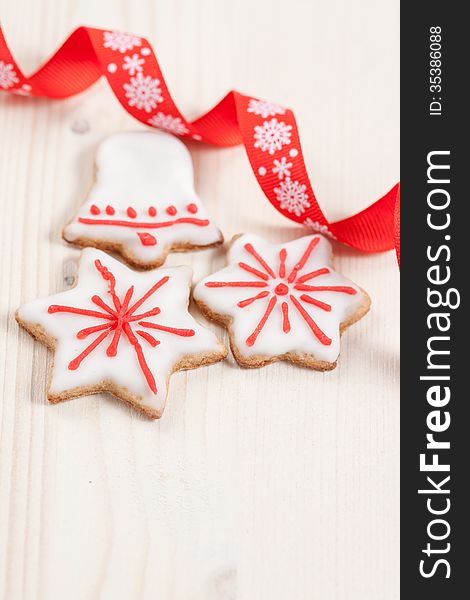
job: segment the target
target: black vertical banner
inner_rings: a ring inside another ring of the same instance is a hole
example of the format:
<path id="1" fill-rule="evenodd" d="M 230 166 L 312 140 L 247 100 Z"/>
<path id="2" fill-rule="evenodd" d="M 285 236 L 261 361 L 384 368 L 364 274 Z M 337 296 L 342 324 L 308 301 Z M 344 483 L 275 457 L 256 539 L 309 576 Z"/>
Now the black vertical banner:
<path id="1" fill-rule="evenodd" d="M 470 404 L 467 382 L 470 371 L 470 350 L 465 343 L 470 333 L 470 314 L 467 310 L 470 273 L 469 228 L 470 202 L 469 176 L 470 171 L 468 78 L 470 52 L 468 23 L 464 3 L 429 0 L 424 3 L 402 3 L 401 28 L 401 330 L 401 599 L 460 599 L 468 595 L 469 552 Z"/>

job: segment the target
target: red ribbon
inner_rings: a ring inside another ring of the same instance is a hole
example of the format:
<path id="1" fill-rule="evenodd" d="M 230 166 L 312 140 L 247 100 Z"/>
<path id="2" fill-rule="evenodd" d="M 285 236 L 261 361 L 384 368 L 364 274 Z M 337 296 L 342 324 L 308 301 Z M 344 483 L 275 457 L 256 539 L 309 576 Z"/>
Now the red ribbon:
<path id="1" fill-rule="evenodd" d="M 396 248 L 399 260 L 399 184 L 366 209 L 348 218 L 331 223 L 325 217 L 316 199 L 304 163 L 296 121 L 292 110 L 232 90 L 213 108 L 193 122 L 188 122 L 179 111 L 170 95 L 154 52 L 146 39 L 132 34 L 84 27 L 80 27 L 73 32 L 52 58 L 30 77 L 25 77 L 12 57 L 0 28 L 0 90 L 26 95 L 61 99 L 83 92 L 104 74 L 119 101 L 132 116 L 147 125 L 170 131 L 180 136 L 218 146 L 232 146 L 243 143 L 254 173 L 265 195 L 277 210 L 290 219 L 326 234 L 349 246 L 365 252 L 378 252 Z"/>

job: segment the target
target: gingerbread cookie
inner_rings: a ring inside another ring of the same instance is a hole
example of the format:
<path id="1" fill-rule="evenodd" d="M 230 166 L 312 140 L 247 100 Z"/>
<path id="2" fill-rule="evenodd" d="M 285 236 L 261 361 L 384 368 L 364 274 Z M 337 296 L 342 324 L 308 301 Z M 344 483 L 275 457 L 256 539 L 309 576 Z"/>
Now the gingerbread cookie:
<path id="1" fill-rule="evenodd" d="M 187 310 L 191 279 L 191 269 L 187 267 L 162 268 L 149 272 L 137 273 L 99 250 L 87 249 L 82 252 L 79 266 L 78 283 L 73 289 L 28 303 L 17 311 L 16 320 L 34 337 L 56 351 L 48 395 L 49 402 L 56 403 L 79 396 L 101 392 L 110 392 L 152 418 L 159 418 L 164 410 L 168 380 L 172 372 L 207 365 L 223 359 L 227 351 L 212 332 L 198 324 Z"/>
<path id="2" fill-rule="evenodd" d="M 238 363 L 245 367 L 260 367 L 278 360 L 286 360 L 318 370 L 334 369 L 340 350 L 340 337 L 346 328 L 366 314 L 370 306 L 370 299 L 366 292 L 333 270 L 331 246 L 325 237 L 318 235 L 307 236 L 284 244 L 272 244 L 254 235 L 235 236 L 228 253 L 228 266 L 204 279 L 195 287 L 194 298 L 206 316 L 222 323 L 228 328 L 232 351 Z"/>
<path id="3" fill-rule="evenodd" d="M 91 246 L 119 253 L 130 264 L 138 268 L 149 269 L 162 265 L 170 251 L 194 250 L 219 244 L 224 240 L 221 232 L 213 223 L 194 189 L 191 157 L 185 145 L 173 135 L 161 132 L 125 132 L 112 135 L 99 145 L 96 160 L 96 177 L 88 197 L 75 216 L 64 229 L 63 236 L 65 240 L 82 247 Z"/>

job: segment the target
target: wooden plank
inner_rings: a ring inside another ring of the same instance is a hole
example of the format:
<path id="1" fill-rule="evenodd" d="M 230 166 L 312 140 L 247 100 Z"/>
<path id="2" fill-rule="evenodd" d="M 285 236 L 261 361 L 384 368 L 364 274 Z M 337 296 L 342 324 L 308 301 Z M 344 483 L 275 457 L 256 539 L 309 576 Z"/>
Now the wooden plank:
<path id="1" fill-rule="evenodd" d="M 226 363 L 173 376 L 165 417 L 159 422 L 149 422 L 108 397 L 91 397 L 56 406 L 46 405 L 44 392 L 51 356 L 15 325 L 13 313 L 20 303 L 70 286 L 77 251 L 61 242 L 60 229 L 82 199 L 90 183 L 94 150 L 103 136 L 118 130 L 140 128 L 116 103 L 102 81 L 85 94 L 61 103 L 0 96 L 0 259 L 1 263 L 0 408 L 0 598 L 7 600 L 112 599 L 249 600 L 390 600 L 398 598 L 398 517 L 399 419 L 398 272 L 393 253 L 368 257 L 338 248 L 337 267 L 371 293 L 373 311 L 346 335 L 338 369 L 323 375 L 280 363 L 255 371 L 240 370 L 230 358 Z M 279 0 L 111 1 L 8 0 L 2 3 L 2 24 L 12 48 L 27 73 L 49 55 L 77 23 L 111 27 L 142 33 L 153 41 L 175 99 L 190 117 L 199 114 L 233 87 L 295 108 L 314 187 L 325 211 L 333 218 L 351 214 L 386 192 L 398 177 L 398 2 L 381 0 L 286 2 Z M 191 145 L 196 170 L 197 188 L 227 238 L 241 231 L 257 232 L 273 240 L 294 239 L 302 231 L 275 212 L 263 198 L 241 148 L 219 150 Z M 167 264 L 190 264 L 197 279 L 223 265 L 223 253 L 218 250 L 171 256 Z"/>

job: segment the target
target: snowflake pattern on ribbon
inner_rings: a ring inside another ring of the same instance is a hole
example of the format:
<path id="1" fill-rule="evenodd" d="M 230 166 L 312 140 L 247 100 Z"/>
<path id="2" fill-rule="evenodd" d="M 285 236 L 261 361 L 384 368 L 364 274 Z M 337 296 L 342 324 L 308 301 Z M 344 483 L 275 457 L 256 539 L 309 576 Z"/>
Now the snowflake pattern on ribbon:
<path id="1" fill-rule="evenodd" d="M 291 133 L 292 127 L 291 125 L 287 125 L 283 122 L 279 122 L 275 117 L 269 121 L 265 121 L 262 125 L 258 125 L 254 127 L 254 137 L 255 141 L 254 146 L 264 152 L 267 152 L 272 155 L 277 151 L 281 150 L 283 146 L 287 145 L 291 143 Z"/>
<path id="2" fill-rule="evenodd" d="M 105 31 L 103 34 L 103 47 L 111 50 L 120 52 L 122 54 L 129 50 L 142 45 L 142 41 L 140 37 L 123 32 L 111 31 Z"/>
<path id="3" fill-rule="evenodd" d="M 128 71 L 130 76 L 134 76 L 135 74 L 143 71 L 143 66 L 145 63 L 145 59 L 141 58 L 138 54 L 134 54 L 131 56 L 124 56 L 123 63 L 123 69 Z"/>
<path id="4" fill-rule="evenodd" d="M 149 119 L 148 122 L 152 126 L 177 135 L 183 135 L 189 131 L 182 121 L 180 117 L 175 117 L 158 112 Z"/>
<path id="5" fill-rule="evenodd" d="M 324 235 L 333 239 L 336 239 L 334 235 L 328 227 L 328 226 L 320 223 L 309 218 L 306 218 L 302 223 L 311 230 L 315 232 L 320 233 Z"/>
<path id="6" fill-rule="evenodd" d="M 160 80 L 152 78 L 151 76 L 145 76 L 140 72 L 135 76 L 130 78 L 130 82 L 123 85 L 128 101 L 129 106 L 134 107 L 145 112 L 150 113 L 152 109 L 156 108 L 157 104 L 163 102 L 162 91 L 160 87 Z"/>
<path id="7" fill-rule="evenodd" d="M 271 116 L 280 115 L 285 115 L 285 109 L 281 106 L 264 100 L 258 99 L 250 99 L 247 108 L 247 112 L 255 115 L 260 116 L 265 119 Z"/>
<path id="8" fill-rule="evenodd" d="M 277 175 L 281 181 L 285 176 L 287 178 L 291 176 L 291 169 L 294 163 L 287 161 L 287 157 L 282 157 L 280 160 L 274 159 L 273 164 L 272 172 Z"/>
<path id="9" fill-rule="evenodd" d="M 278 185 L 280 187 L 275 187 L 274 191 L 281 208 L 298 216 L 300 216 L 311 205 L 308 201 L 308 195 L 306 191 L 306 185 L 302 184 L 298 181 L 293 181 L 288 177 Z"/>
<path id="10" fill-rule="evenodd" d="M 12 87 L 16 84 L 20 82 L 14 69 L 13 65 L 0 60 L 0 87 L 5 90 Z"/>
<path id="11" fill-rule="evenodd" d="M 0 91 L 50 98 L 65 98 L 82 92 L 92 84 L 100 74 L 106 76 L 116 97 L 133 117 L 146 124 L 158 107 L 162 113 L 180 119 L 187 132 L 176 134 L 217 146 L 229 146 L 244 143 L 253 170 L 264 193 L 273 206 L 291 220 L 300 224 L 307 217 L 323 226 L 330 225 L 316 198 L 307 173 L 294 114 L 291 110 L 271 102 L 231 91 L 207 113 L 191 122 L 185 119 L 176 106 L 165 84 L 163 75 L 150 43 L 144 38 L 128 33 L 92 28 L 80 27 L 70 34 L 66 42 L 47 63 L 29 77 L 25 77 L 14 63 L 4 38 L 0 32 L 0 59 L 3 79 Z M 399 246 L 399 183 L 369 207 L 352 216 L 330 224 L 338 241 L 365 252 L 379 252 Z M 288 155 L 293 164 L 288 177 L 305 185 L 309 206 L 301 215 L 281 209 L 274 190 L 275 186 L 271 176 L 272 166 L 266 163 L 266 153 L 273 155 L 289 143 L 290 147 Z M 145 88 L 142 92 L 146 99 L 138 99 L 140 92 L 124 76 L 136 77 L 144 72 L 139 58 L 134 62 L 136 51 L 145 58 L 145 76 L 158 82 L 161 89 L 156 101 L 153 93 Z M 282 126 L 277 127 L 275 116 L 283 115 Z M 125 61 L 119 64 L 117 58 L 129 52 Z M 41 79 L 46 85 L 36 85 Z M 274 117 L 274 125 L 272 120 L 260 121 Z M 124 63 L 132 68 L 124 69 Z M 11 66 L 16 74 L 12 77 Z M 159 96 L 163 93 L 160 107 Z"/>

